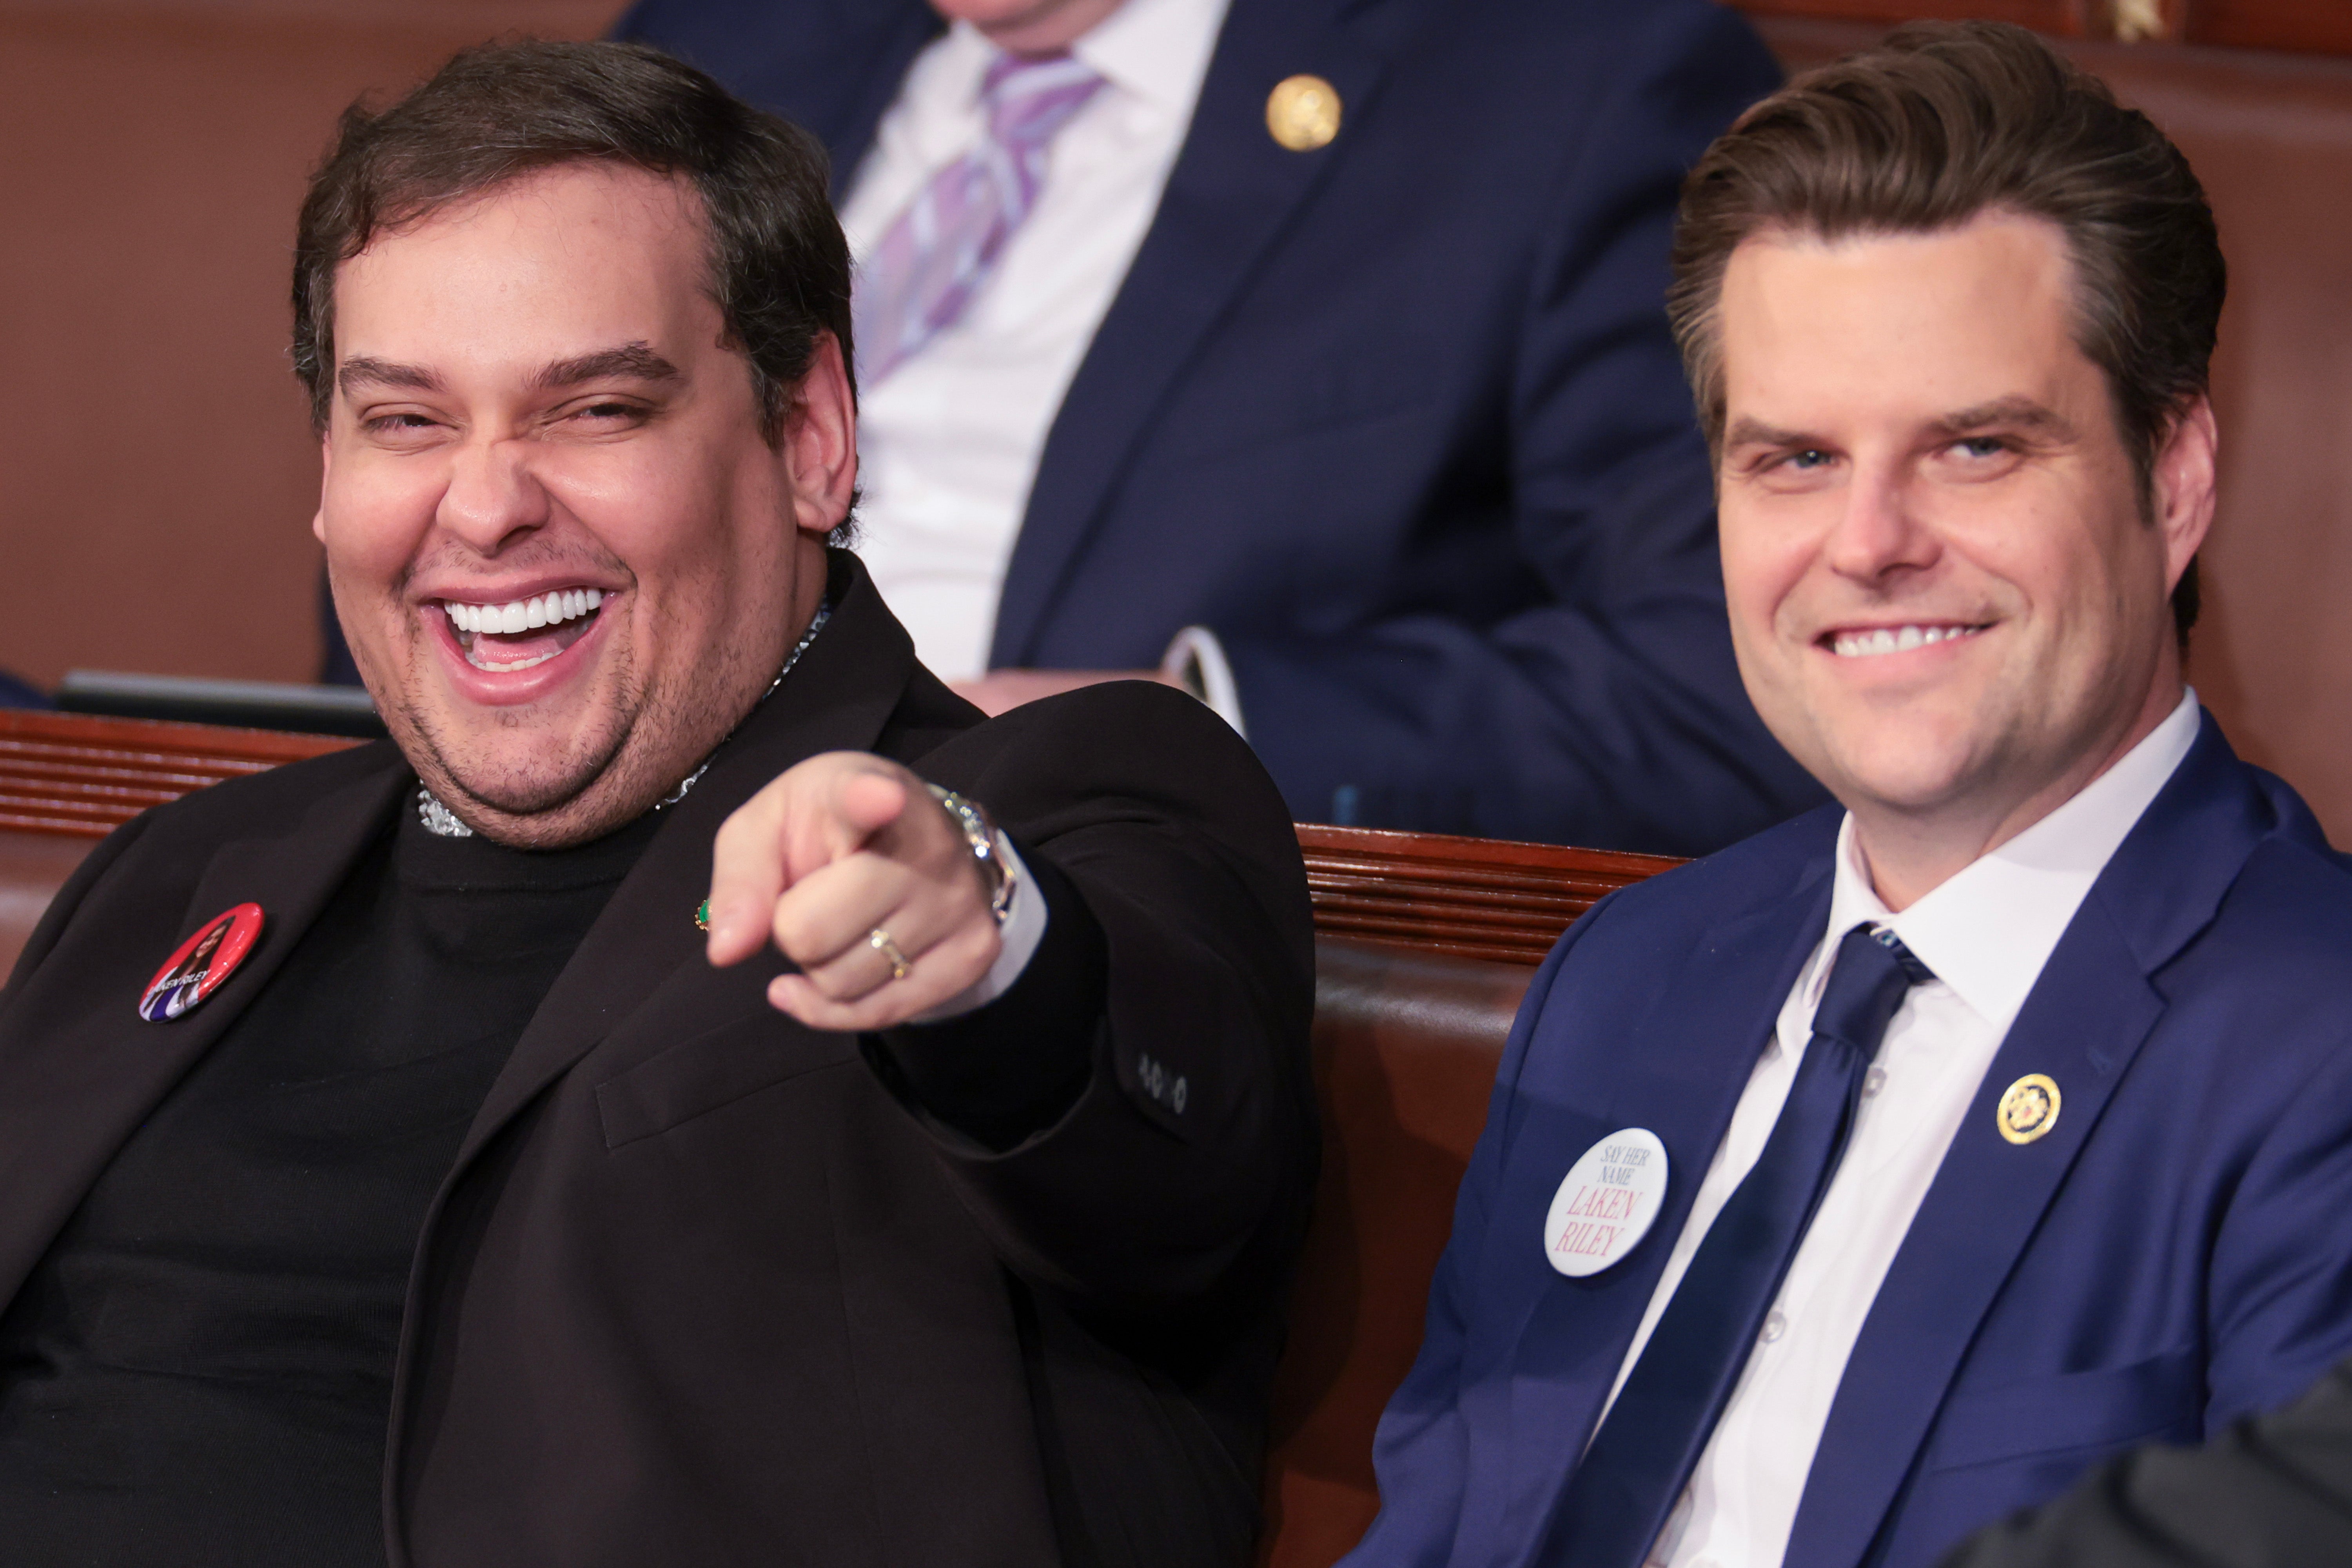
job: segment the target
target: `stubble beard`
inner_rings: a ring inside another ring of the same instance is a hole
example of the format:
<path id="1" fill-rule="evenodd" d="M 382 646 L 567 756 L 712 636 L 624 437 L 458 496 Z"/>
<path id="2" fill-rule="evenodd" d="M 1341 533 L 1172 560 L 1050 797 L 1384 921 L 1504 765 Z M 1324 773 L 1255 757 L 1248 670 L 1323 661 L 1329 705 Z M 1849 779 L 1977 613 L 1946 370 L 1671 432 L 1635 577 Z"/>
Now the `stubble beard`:
<path id="1" fill-rule="evenodd" d="M 614 663 L 601 683 L 612 696 L 598 702 L 600 715 L 582 738 L 567 742 L 571 755 L 551 762 L 542 749 L 505 761 L 500 754 L 523 744 L 531 721 L 524 713 L 494 715 L 496 729 L 521 732 L 487 745 L 453 735 L 413 689 L 406 702 L 384 714 L 393 738 L 429 791 L 463 821 L 488 838 L 515 848 L 555 849 L 590 842 L 635 820 L 670 792 L 740 721 L 725 698 L 698 682 L 639 682 L 626 647 L 615 642 L 606 654 Z"/>

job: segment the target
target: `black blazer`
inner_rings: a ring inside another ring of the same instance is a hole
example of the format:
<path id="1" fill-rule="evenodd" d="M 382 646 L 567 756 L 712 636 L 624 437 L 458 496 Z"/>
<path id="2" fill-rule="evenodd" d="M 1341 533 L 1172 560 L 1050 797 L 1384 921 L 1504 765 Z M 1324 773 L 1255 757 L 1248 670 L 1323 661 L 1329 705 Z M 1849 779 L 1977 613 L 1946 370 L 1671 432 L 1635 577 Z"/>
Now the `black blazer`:
<path id="1" fill-rule="evenodd" d="M 2340 1568 L 2352 1562 L 2352 1363 L 2335 1367 L 2297 1404 L 2238 1424 L 2202 1448 L 2149 1447 L 2099 1468 L 2059 1500 L 1982 1532 L 1945 1558 L 1942 1568 Z"/>
<path id="2" fill-rule="evenodd" d="M 1262 1409 L 1278 1340 L 1280 1299 L 1315 1170 L 1306 1032 L 1313 992 L 1310 919 L 1296 839 L 1276 791 L 1231 731 L 1188 698 L 1137 683 L 1097 688 L 987 722 L 930 677 L 854 561 L 836 557 L 835 619 L 660 828 L 538 1011 L 483 1105 L 426 1219 L 409 1288 L 384 1481 L 391 1563 L 464 1565 L 1243 1563 L 1255 1529 Z M 877 1040 L 807 1030 L 764 1003 L 777 955 L 714 972 L 694 923 L 719 823 L 753 791 L 802 757 L 837 748 L 877 751 L 992 807 L 1057 900 L 1046 948 L 1084 933 L 1108 952 L 1108 1003 L 1086 1085 L 1059 1121 L 1001 1152 L 942 1122 L 915 1088 L 1028 1049 L 1018 1031 L 974 1023 Z M 54 902 L 0 1000 L 0 1301 L 13 1295 L 123 1140 L 268 981 L 361 853 L 414 800 L 415 773 L 383 742 L 215 787 L 134 819 L 98 848 Z M 166 1026 L 141 1022 L 134 1003 L 155 964 L 205 917 L 250 900 L 269 917 L 258 948 L 205 1006 Z"/>
<path id="3" fill-rule="evenodd" d="M 1044 447 L 995 620 L 992 665 L 1094 668 L 1150 667 L 1183 626 L 1212 626 L 1232 658 L 1250 738 L 1297 817 L 1691 854 L 1716 849 L 1825 798 L 1760 725 L 1735 672 L 1717 562 L 1711 471 L 1663 309 L 1675 192 L 1688 164 L 1780 72 L 1747 23 L 1705 0 L 1232 0 L 1189 130 L 1148 233 L 1076 374 Z M 828 144 L 839 178 L 855 172 L 908 66 L 942 24 L 926 0 L 638 0 L 617 30 L 703 65 L 745 99 L 804 123 Z M 1338 138 L 1318 152 L 1286 151 L 1265 129 L 1269 90 L 1303 71 L 1327 78 L 1345 104 Z"/>

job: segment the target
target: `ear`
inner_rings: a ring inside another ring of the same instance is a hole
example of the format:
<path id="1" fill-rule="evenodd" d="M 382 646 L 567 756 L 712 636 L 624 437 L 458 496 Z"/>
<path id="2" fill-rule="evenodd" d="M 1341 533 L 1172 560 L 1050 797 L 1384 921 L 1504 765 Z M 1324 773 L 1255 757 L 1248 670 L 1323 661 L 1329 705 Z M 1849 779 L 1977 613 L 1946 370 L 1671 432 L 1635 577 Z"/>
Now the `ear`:
<path id="1" fill-rule="evenodd" d="M 2152 520 L 2164 540 L 2167 555 L 2167 590 L 2175 586 L 2206 539 L 2214 516 L 2217 489 L 2218 426 L 2209 397 L 2201 394 L 2175 414 L 2158 449 L 2151 474 Z"/>
<path id="2" fill-rule="evenodd" d="M 793 392 L 780 431 L 779 450 L 792 481 L 795 525 L 804 532 L 823 538 L 847 516 L 855 491 L 857 468 L 855 403 L 839 342 L 830 331 L 819 334 L 810 369 Z"/>

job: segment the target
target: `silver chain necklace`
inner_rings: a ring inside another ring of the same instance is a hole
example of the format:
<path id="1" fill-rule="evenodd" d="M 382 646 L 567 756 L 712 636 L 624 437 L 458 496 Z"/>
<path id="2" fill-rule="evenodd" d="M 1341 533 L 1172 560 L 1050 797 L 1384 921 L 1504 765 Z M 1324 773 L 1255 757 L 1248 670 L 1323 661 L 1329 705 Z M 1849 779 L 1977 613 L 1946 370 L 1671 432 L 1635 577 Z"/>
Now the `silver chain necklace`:
<path id="1" fill-rule="evenodd" d="M 474 837 L 476 831 L 467 826 L 426 788 L 420 784 L 416 803 L 420 823 L 429 833 L 441 837 L 460 838 Z M 762 702 L 781 685 L 829 619 L 832 609 L 829 596 L 822 601 L 812 621 L 787 657 L 778 673 L 758 701 Z M 657 812 L 680 802 L 709 769 L 711 759 L 708 757 L 669 794 L 652 806 Z"/>

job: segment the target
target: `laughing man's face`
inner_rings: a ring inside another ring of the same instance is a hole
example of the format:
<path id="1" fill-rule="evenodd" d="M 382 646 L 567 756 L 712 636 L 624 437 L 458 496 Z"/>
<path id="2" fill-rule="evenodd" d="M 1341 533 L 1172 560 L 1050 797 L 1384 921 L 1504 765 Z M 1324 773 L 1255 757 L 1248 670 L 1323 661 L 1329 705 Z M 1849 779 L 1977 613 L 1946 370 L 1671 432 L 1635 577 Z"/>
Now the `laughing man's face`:
<path id="1" fill-rule="evenodd" d="M 634 169 L 579 163 L 510 182 L 408 228 L 381 234 L 336 277 L 336 377 L 317 531 L 325 545 L 338 612 L 360 668 L 395 740 L 436 794 L 477 828 L 508 843 L 550 846 L 589 839 L 632 818 L 674 786 L 748 711 L 813 614 L 824 578 L 823 536 L 847 510 L 855 434 L 829 340 L 772 445 L 765 437 L 751 370 L 707 290 L 709 230 L 690 187 Z"/>

